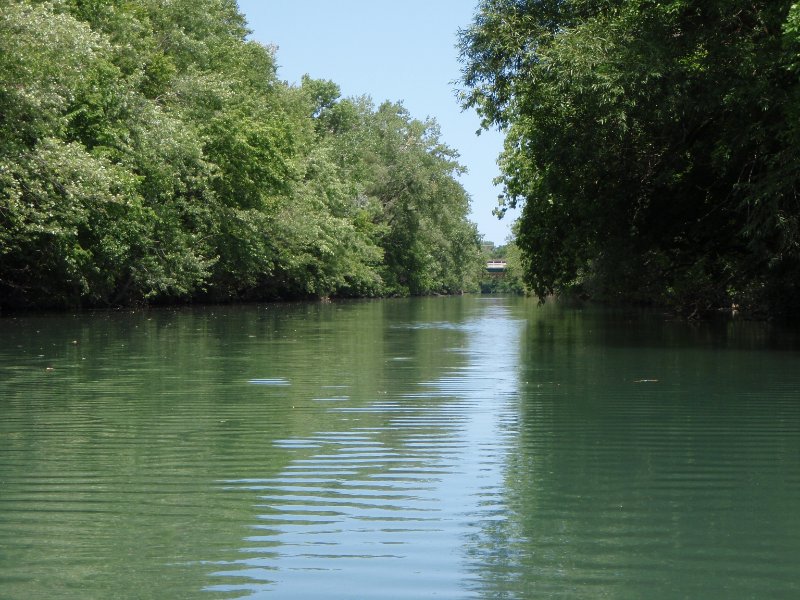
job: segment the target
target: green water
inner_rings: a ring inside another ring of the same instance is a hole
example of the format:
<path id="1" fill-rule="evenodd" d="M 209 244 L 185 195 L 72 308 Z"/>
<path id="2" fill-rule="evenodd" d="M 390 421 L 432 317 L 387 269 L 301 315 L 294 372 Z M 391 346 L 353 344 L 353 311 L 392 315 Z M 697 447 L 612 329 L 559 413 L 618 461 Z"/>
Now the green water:
<path id="1" fill-rule="evenodd" d="M 671 322 L 660 316 L 545 307 L 525 299 L 465 297 L 342 303 L 203 308 L 0 318 L 0 598 L 274 598 L 278 599 L 545 598 L 800 598 L 800 338 L 771 325 L 746 323 L 691 324 Z"/>

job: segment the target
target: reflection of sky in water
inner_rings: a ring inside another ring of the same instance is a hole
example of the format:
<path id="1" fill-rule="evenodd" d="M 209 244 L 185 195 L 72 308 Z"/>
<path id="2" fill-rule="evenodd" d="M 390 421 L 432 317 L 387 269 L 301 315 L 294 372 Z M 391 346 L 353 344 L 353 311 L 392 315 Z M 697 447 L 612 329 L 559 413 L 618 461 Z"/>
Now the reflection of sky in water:
<path id="1" fill-rule="evenodd" d="M 265 378 L 257 379 L 259 378 L 249 380 L 248 383 L 255 385 L 278 386 L 287 386 L 291 384 L 288 380 L 281 378 Z"/>
<path id="2" fill-rule="evenodd" d="M 300 304 L 8 318 L 0 320 L 0 598 L 192 598 L 203 588 L 207 598 L 412 598 L 423 597 L 538 598 L 797 598 L 800 527 L 800 353 L 796 333 L 767 323 L 667 323 L 662 316 L 543 306 L 526 299 L 465 297 L 322 304 Z"/>
<path id="3" fill-rule="evenodd" d="M 505 518 L 502 497 L 506 440 L 516 412 L 512 404 L 518 384 L 517 348 L 522 322 L 512 320 L 501 304 L 484 304 L 464 323 L 414 323 L 401 328 L 457 330 L 463 335 L 463 343 L 436 351 L 457 353 L 461 358 L 434 381 L 417 381 L 417 391 L 397 393 L 390 389 L 375 402 L 348 405 L 348 389 L 330 388 L 330 397 L 314 398 L 318 402 L 336 402 L 327 408 L 334 427 L 342 427 L 342 420 L 367 416 L 381 426 L 359 427 L 356 419 L 348 430 L 321 432 L 308 438 L 279 440 L 276 445 L 299 455 L 277 477 L 227 482 L 227 487 L 255 491 L 261 499 L 252 535 L 244 540 L 243 557 L 222 567 L 214 574 L 227 582 L 209 586 L 206 590 L 258 597 L 303 598 L 461 598 L 478 596 L 467 546 L 481 539 L 480 531 L 487 523 Z M 403 355 L 389 359 L 399 363 L 414 362 L 419 357 Z"/>

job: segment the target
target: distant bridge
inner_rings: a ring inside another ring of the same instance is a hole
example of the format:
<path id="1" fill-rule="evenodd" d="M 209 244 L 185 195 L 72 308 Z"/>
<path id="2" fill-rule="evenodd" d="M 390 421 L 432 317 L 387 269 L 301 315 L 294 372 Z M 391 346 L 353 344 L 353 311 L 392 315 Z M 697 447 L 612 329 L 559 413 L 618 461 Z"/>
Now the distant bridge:
<path id="1" fill-rule="evenodd" d="M 501 273 L 507 271 L 507 262 L 504 260 L 488 260 L 486 266 L 486 270 L 491 273 Z"/>

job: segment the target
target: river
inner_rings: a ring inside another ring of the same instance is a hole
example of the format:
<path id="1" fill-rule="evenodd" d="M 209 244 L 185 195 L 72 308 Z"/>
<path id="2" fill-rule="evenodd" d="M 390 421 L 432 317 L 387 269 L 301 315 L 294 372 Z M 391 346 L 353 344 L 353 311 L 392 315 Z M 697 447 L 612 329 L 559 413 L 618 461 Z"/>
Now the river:
<path id="1" fill-rule="evenodd" d="M 800 598 L 800 337 L 771 324 L 739 322 L 685 323 L 656 314 L 545 306 L 521 297 L 468 297 L 214 307 L 2 317 L 0 333 L 0 599 L 182 598 L 339 599 L 727 598 Z"/>

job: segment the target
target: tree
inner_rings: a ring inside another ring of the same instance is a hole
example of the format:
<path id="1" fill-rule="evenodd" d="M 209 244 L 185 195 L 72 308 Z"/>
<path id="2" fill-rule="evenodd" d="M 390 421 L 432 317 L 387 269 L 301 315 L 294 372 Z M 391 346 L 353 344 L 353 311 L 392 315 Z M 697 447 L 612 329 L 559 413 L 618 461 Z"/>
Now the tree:
<path id="1" fill-rule="evenodd" d="M 485 261 L 496 260 L 503 260 L 506 264 L 505 270 L 500 276 L 486 272 L 485 264 L 482 265 L 480 286 L 481 293 L 492 294 L 497 293 L 521 295 L 527 293 L 523 281 L 523 273 L 521 267 L 521 260 L 520 251 L 513 238 L 503 245 L 484 248 L 483 257 Z M 516 224 L 512 229 L 515 235 L 518 226 Z"/>
<path id="2" fill-rule="evenodd" d="M 384 102 L 371 117 L 370 132 L 371 163 L 376 164 L 366 192 L 378 200 L 381 210 L 379 221 L 384 227 L 381 243 L 385 255 L 383 276 L 391 293 L 404 294 L 452 293 L 475 287 L 474 266 L 479 260 L 478 236 L 475 226 L 466 220 L 470 199 L 455 178 L 464 169 L 457 163 L 457 153 L 440 142 L 438 125 L 432 120 L 424 122 L 412 118 L 402 105 Z"/>
<path id="3" fill-rule="evenodd" d="M 517 243 L 522 250 L 527 282 L 540 297 L 572 290 L 601 298 L 666 303 L 690 314 L 735 303 L 777 311 L 788 311 L 798 296 L 792 290 L 800 270 L 797 221 L 798 162 L 790 137 L 797 105 L 797 79 L 785 37 L 789 2 L 614 0 L 609 2 L 522 0 L 487 0 L 480 3 L 473 25 L 461 33 L 462 56 L 465 62 L 463 103 L 478 108 L 486 126 L 500 125 L 508 134 L 501 162 L 507 204 L 524 204 Z"/>
<path id="4" fill-rule="evenodd" d="M 435 123 L 416 121 L 399 105 L 374 106 L 368 99 L 342 99 L 336 83 L 305 78 L 299 87 L 277 80 L 274 49 L 248 40 L 246 24 L 234 0 L 51 0 L 8 0 L 0 14 L 0 306 L 97 306 L 200 299 L 217 301 L 310 297 L 455 292 L 471 287 L 471 266 L 477 258 L 475 227 L 467 219 L 469 199 L 455 178 L 460 170 L 455 153 L 440 143 Z"/>

